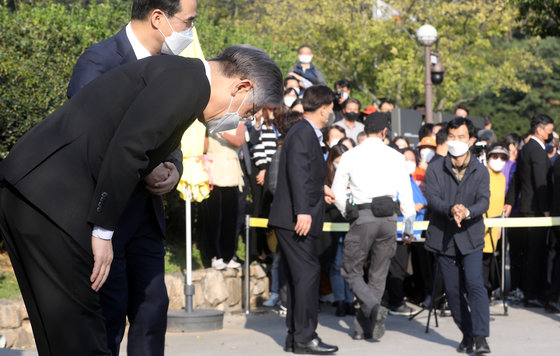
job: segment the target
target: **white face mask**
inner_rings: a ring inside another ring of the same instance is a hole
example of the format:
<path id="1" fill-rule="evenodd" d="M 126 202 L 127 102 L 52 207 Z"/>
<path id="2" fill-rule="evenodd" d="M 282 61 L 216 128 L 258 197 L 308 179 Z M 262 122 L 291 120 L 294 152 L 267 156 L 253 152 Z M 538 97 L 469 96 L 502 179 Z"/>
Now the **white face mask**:
<path id="1" fill-rule="evenodd" d="M 415 172 L 416 168 L 416 163 L 413 161 L 405 161 L 405 166 L 408 174 L 411 175 Z"/>
<path id="2" fill-rule="evenodd" d="M 340 140 L 341 139 L 334 139 L 329 142 L 329 147 L 331 148 L 335 146 Z"/>
<path id="3" fill-rule="evenodd" d="M 493 171 L 497 172 L 501 172 L 501 171 L 504 167 L 506 162 L 498 158 L 495 158 L 488 160 L 488 165 Z"/>
<path id="4" fill-rule="evenodd" d="M 349 94 L 348 92 L 342 92 L 342 96 L 341 94 L 342 99 L 346 100 L 347 98 L 348 100 Z"/>
<path id="5" fill-rule="evenodd" d="M 296 100 L 296 98 L 292 97 L 287 97 L 289 96 L 286 97 L 285 96 L 283 100 L 285 105 L 286 105 L 289 109 L 292 105 Z"/>
<path id="6" fill-rule="evenodd" d="M 435 154 L 434 150 L 427 148 L 425 148 L 420 150 L 420 155 L 422 160 L 428 163 L 432 160 L 431 159 L 435 156 Z"/>
<path id="7" fill-rule="evenodd" d="M 312 55 L 299 55 L 298 58 L 300 62 L 306 64 L 311 63 L 312 59 Z"/>
<path id="8" fill-rule="evenodd" d="M 451 141 L 447 141 L 448 150 L 449 154 L 455 157 L 459 157 L 467 153 L 467 152 L 469 148 L 468 144 L 464 142 L 455 140 L 449 140 Z"/>
<path id="9" fill-rule="evenodd" d="M 192 27 L 182 32 L 176 32 L 173 28 L 165 15 L 164 16 L 166 20 L 173 32 L 169 37 L 166 37 L 158 27 L 158 30 L 164 38 L 164 42 L 162 45 L 161 53 L 169 55 L 177 55 L 181 53 L 193 40 Z"/>
<path id="10" fill-rule="evenodd" d="M 243 105 L 248 95 L 247 93 L 246 95 L 236 112 L 229 113 L 233 100 L 234 96 L 232 96 L 226 114 L 220 117 L 214 119 L 206 123 L 206 128 L 210 134 L 235 129 L 238 127 L 239 123 L 242 119 L 239 111 Z"/>

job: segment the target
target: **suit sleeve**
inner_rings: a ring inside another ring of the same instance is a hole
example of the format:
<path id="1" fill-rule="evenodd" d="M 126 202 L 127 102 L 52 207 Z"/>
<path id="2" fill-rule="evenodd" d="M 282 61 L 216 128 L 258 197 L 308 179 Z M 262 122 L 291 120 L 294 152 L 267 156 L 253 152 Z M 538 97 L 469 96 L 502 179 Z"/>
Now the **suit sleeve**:
<path id="1" fill-rule="evenodd" d="M 177 131 L 183 132 L 187 127 L 187 123 L 201 113 L 207 104 L 210 90 L 201 64 L 199 67 L 193 66 L 183 70 L 165 70 L 156 74 L 148 74 L 147 84 L 130 106 L 115 131 L 102 161 L 88 215 L 88 222 L 106 229 L 114 229 L 127 202 L 135 186 L 141 178 L 141 172 L 146 169 L 149 163 L 148 153 L 156 150 Z"/>
<path id="2" fill-rule="evenodd" d="M 310 214 L 311 210 L 308 193 L 305 188 L 309 185 L 310 177 L 310 157 L 309 141 L 305 139 L 302 130 L 293 136 L 291 144 L 286 148 L 287 170 L 288 183 L 290 188 L 290 193 L 292 196 L 293 208 L 295 215 L 302 214 Z"/>
<path id="3" fill-rule="evenodd" d="M 425 188 L 425 195 L 428 202 L 428 206 L 430 210 L 439 214 L 450 217 L 449 213 L 452 205 L 449 203 L 441 199 L 441 182 L 438 181 L 436 172 L 433 165 L 432 166 L 428 165 L 426 172 L 425 179 L 426 190 Z M 438 167 L 442 167 L 439 164 Z"/>
<path id="4" fill-rule="evenodd" d="M 167 158 L 166 161 L 170 162 L 175 165 L 178 171 L 179 175 L 179 177 L 182 177 L 183 169 L 183 154 L 179 145 Z"/>
<path id="5" fill-rule="evenodd" d="M 549 164 L 550 161 L 545 153 L 533 149 L 530 160 L 532 167 L 532 172 L 533 176 L 532 179 L 535 185 L 535 194 L 537 201 L 539 212 L 543 212 L 550 211 L 549 201 L 550 197 L 549 196 L 550 192 L 548 184 Z"/>

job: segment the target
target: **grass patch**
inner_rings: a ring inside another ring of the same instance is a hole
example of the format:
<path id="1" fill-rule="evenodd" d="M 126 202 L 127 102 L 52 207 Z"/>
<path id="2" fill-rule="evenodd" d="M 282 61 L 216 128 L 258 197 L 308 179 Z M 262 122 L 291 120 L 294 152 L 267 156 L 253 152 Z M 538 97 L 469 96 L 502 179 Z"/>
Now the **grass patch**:
<path id="1" fill-rule="evenodd" d="M 8 256 L 5 252 L 0 254 L 0 299 L 9 299 L 9 300 L 21 298 L 20 290 Z"/>

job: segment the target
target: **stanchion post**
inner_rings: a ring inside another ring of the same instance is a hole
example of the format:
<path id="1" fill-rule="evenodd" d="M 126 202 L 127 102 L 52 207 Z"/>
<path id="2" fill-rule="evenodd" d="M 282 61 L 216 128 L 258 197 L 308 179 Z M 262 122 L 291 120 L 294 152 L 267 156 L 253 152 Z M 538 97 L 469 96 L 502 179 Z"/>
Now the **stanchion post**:
<path id="1" fill-rule="evenodd" d="M 187 186 L 184 191 L 185 199 L 185 213 L 186 235 L 186 263 L 185 286 L 184 290 L 185 296 L 185 309 L 187 313 L 193 313 L 193 304 L 194 286 L 192 283 L 192 241 L 191 218 L 191 201 L 192 195 L 189 187 Z"/>
<path id="2" fill-rule="evenodd" d="M 502 274 L 501 283 L 502 299 L 504 311 L 504 315 L 508 315 L 508 309 L 506 301 L 505 282 L 506 275 L 505 272 L 506 250 L 507 239 L 506 234 L 506 228 L 502 226 L 502 234 L 501 257 L 501 276 Z M 505 214 L 503 212 L 502 214 L 502 218 L 504 218 Z"/>
<path id="3" fill-rule="evenodd" d="M 245 314 L 249 315 L 250 311 L 250 215 L 246 215 L 245 218 L 245 263 L 244 267 L 245 271 L 244 287 L 245 293 Z"/>

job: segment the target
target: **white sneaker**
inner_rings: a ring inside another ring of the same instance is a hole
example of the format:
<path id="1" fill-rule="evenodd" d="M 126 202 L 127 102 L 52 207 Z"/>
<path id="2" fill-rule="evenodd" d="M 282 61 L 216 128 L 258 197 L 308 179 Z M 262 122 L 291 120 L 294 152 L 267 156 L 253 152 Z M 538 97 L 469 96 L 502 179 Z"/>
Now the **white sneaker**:
<path id="1" fill-rule="evenodd" d="M 277 293 L 271 292 L 269 298 L 265 301 L 264 301 L 262 305 L 266 307 L 274 307 L 278 302 L 279 298 L 279 294 Z"/>
<path id="2" fill-rule="evenodd" d="M 212 268 L 213 268 L 217 270 L 222 270 L 227 268 L 227 266 L 223 261 L 223 259 L 216 259 L 215 256 L 212 260 Z"/>
<path id="3" fill-rule="evenodd" d="M 228 268 L 237 268 L 241 267 L 241 264 L 236 261 L 233 259 L 232 259 L 228 262 L 227 267 Z"/>

